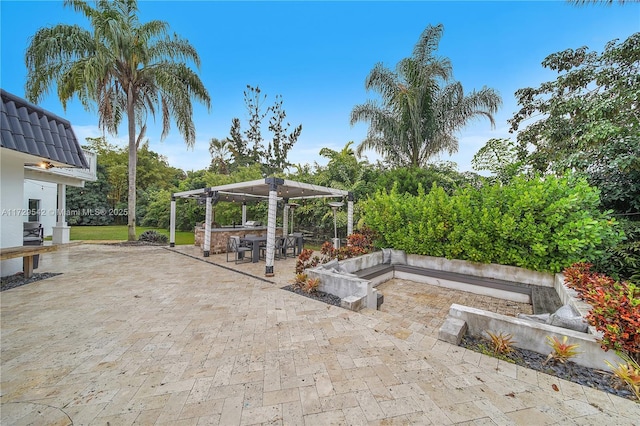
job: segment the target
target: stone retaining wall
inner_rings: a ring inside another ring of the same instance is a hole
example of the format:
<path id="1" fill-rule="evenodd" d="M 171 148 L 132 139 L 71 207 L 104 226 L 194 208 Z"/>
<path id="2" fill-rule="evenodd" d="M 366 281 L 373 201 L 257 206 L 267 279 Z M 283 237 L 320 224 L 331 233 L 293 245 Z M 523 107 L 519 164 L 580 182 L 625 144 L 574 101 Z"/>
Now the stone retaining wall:
<path id="1" fill-rule="evenodd" d="M 449 316 L 455 319 L 464 321 L 466 325 L 468 334 L 489 339 L 487 332 L 509 334 L 513 336 L 514 346 L 544 354 L 552 352 L 551 348 L 547 345 L 547 337 L 556 337 L 561 340 L 563 336 L 568 336 L 568 344 L 578 344 L 578 353 L 571 361 L 590 368 L 602 369 L 606 368 L 605 359 L 614 364 L 622 360 L 612 351 L 605 352 L 600 346 L 593 334 L 585 333 L 518 318 L 503 315 L 484 310 L 461 305 L 454 304 L 450 307 Z"/>

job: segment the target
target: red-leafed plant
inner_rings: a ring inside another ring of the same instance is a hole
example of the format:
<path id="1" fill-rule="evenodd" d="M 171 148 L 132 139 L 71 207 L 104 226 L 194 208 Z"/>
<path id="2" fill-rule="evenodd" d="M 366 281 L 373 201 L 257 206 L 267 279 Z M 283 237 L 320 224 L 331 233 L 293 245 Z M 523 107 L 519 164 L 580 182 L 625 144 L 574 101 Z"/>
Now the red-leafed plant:
<path id="1" fill-rule="evenodd" d="M 313 256 L 313 250 L 309 249 L 303 249 L 297 259 L 296 266 L 296 274 L 302 274 L 305 269 L 314 267 L 320 264 L 321 260 L 319 256 Z"/>
<path id="2" fill-rule="evenodd" d="M 591 264 L 585 263 L 576 263 L 564 271 L 566 285 L 578 292 L 580 298 L 590 304 L 592 308 L 587 316 L 588 322 L 603 334 L 600 340 L 602 348 L 606 351 L 610 349 L 627 354 L 637 362 L 640 358 L 640 290 L 635 284 L 628 282 L 619 282 L 605 275 L 591 272 Z"/>
<path id="3" fill-rule="evenodd" d="M 324 264 L 334 259 L 341 260 L 359 256 L 371 252 L 373 248 L 374 232 L 367 228 L 363 228 L 357 233 L 350 234 L 347 238 L 347 245 L 335 250 L 332 243 L 327 241 L 322 244 L 320 252 L 322 257 L 314 256 L 312 250 L 304 249 L 298 257 L 296 265 L 296 273 L 302 273 L 305 269 L 314 267 L 320 264 Z"/>
<path id="4" fill-rule="evenodd" d="M 555 336 L 551 337 L 547 336 L 548 344 L 553 350 L 548 356 L 544 364 L 545 364 L 550 360 L 554 360 L 559 362 L 564 363 L 571 358 L 575 357 L 578 353 L 577 349 L 579 346 L 579 344 L 571 344 L 567 343 L 568 337 L 564 335 L 562 341 Z"/>

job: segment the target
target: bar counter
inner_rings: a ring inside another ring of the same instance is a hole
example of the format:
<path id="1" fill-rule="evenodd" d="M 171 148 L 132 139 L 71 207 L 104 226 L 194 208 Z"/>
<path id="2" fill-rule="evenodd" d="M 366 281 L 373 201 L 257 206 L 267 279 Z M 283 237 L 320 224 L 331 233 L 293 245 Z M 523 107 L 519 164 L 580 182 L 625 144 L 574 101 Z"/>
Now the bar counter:
<path id="1" fill-rule="evenodd" d="M 211 244 L 210 253 L 212 254 L 225 253 L 229 236 L 236 236 L 243 238 L 248 235 L 267 236 L 267 226 L 253 227 L 245 227 L 239 226 L 235 227 L 227 226 L 229 227 L 213 228 L 211 230 Z M 195 240 L 194 245 L 204 249 L 204 237 L 205 233 L 204 226 L 200 225 L 195 227 Z M 276 227 L 276 236 L 282 236 L 282 227 Z"/>

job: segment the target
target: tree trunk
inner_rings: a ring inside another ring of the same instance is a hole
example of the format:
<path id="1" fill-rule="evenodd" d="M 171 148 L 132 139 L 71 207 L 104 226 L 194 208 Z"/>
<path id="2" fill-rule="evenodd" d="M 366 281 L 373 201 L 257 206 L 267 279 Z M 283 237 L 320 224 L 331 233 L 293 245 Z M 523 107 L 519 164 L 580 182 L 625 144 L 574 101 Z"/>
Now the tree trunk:
<path id="1" fill-rule="evenodd" d="M 127 93 L 127 106 L 128 128 L 129 139 L 128 174 L 129 178 L 128 191 L 128 241 L 136 241 L 136 181 L 137 159 L 136 133 L 135 120 L 134 97 L 130 86 Z"/>

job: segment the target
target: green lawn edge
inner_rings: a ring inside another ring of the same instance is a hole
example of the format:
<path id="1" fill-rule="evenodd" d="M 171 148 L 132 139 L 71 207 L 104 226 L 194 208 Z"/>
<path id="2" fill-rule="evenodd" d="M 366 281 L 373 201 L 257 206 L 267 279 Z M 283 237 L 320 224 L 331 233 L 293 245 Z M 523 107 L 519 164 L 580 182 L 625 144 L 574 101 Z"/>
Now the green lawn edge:
<path id="1" fill-rule="evenodd" d="M 70 240 L 94 240 L 117 241 L 126 241 L 128 234 L 127 225 L 110 225 L 106 226 L 72 226 L 70 232 Z M 185 231 L 175 231 L 176 245 L 194 245 L 194 233 Z M 143 232 L 147 230 L 155 230 L 159 233 L 169 236 L 169 231 L 165 229 L 138 226 L 136 229 L 136 235 L 139 236 Z"/>

